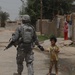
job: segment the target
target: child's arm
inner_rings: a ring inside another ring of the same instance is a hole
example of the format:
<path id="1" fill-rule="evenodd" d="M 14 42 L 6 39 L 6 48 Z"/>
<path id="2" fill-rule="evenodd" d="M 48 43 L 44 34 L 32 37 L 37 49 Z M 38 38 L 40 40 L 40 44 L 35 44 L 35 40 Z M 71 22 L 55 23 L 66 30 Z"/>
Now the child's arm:
<path id="1" fill-rule="evenodd" d="M 43 50 L 46 52 L 50 52 L 49 48 L 47 49 Z"/>
<path id="2" fill-rule="evenodd" d="M 58 48 L 54 51 L 58 53 L 61 51 L 59 51 L 59 47 L 56 47 Z"/>
<path id="3" fill-rule="evenodd" d="M 49 52 L 49 50 L 44 50 L 45 52 Z"/>

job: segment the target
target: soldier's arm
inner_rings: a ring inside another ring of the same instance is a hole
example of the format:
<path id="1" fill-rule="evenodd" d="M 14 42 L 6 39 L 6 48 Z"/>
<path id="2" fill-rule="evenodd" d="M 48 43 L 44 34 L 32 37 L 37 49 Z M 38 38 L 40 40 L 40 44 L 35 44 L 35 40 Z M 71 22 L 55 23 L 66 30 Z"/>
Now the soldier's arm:
<path id="1" fill-rule="evenodd" d="M 39 45 L 39 42 L 35 29 L 34 30 L 33 42 L 35 42 L 36 45 Z"/>
<path id="2" fill-rule="evenodd" d="M 41 51 L 45 51 L 44 50 L 43 46 L 40 45 L 38 38 L 36 34 L 36 31 L 34 31 L 34 37 L 33 38 L 35 43 Z"/>
<path id="3" fill-rule="evenodd" d="M 15 42 L 16 41 L 19 39 L 20 33 L 20 27 L 18 27 L 15 32 L 11 39 L 11 40 Z"/>

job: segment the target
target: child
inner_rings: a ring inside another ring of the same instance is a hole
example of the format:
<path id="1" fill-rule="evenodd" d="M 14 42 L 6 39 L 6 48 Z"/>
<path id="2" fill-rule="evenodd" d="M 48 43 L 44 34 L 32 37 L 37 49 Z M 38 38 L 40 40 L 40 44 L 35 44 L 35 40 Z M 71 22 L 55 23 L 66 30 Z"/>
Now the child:
<path id="1" fill-rule="evenodd" d="M 56 75 L 58 75 L 58 57 L 59 49 L 57 45 L 56 44 L 57 41 L 56 37 L 51 37 L 50 39 L 51 45 L 49 53 L 50 51 L 50 67 L 48 75 L 51 75 L 52 69 L 54 65 L 55 67 L 55 69 Z"/>

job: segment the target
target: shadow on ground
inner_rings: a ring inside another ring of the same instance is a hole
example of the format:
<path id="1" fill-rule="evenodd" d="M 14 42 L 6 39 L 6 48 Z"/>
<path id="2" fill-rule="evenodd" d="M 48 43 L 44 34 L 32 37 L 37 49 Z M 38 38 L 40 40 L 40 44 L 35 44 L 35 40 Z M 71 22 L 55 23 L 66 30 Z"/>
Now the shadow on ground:
<path id="1" fill-rule="evenodd" d="M 59 58 L 59 62 L 58 65 L 60 66 L 58 66 L 60 74 L 58 75 L 75 75 L 75 63 L 74 59 L 66 58 Z M 46 67 L 49 68 L 50 61 L 49 58 L 48 53 L 44 53 L 48 58 L 47 60 L 46 58 L 44 64 L 48 66 Z M 54 73 L 50 75 L 56 75 Z M 40 51 L 35 50 L 38 52 L 40 52 Z M 41 52 L 41 53 L 42 53 L 43 52 Z"/>
<path id="2" fill-rule="evenodd" d="M 51 73 L 53 74 L 50 75 L 57 75 L 55 74 Z"/>

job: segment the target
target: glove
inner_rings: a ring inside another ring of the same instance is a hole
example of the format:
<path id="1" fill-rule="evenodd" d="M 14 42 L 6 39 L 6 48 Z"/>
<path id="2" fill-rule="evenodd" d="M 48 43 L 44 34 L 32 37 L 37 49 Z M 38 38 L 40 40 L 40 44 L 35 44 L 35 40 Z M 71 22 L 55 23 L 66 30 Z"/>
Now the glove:
<path id="1" fill-rule="evenodd" d="M 38 48 L 42 51 L 44 51 L 44 48 L 40 45 L 38 45 Z"/>

